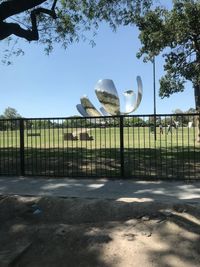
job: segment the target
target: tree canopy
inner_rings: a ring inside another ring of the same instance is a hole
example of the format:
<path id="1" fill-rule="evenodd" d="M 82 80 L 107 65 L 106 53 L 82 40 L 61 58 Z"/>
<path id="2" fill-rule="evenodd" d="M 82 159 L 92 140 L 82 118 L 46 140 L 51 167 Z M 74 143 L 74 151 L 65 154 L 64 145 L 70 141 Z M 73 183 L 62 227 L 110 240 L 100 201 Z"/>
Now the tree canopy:
<path id="1" fill-rule="evenodd" d="M 7 107 L 4 111 L 3 115 L 1 115 L 1 118 L 6 119 L 12 119 L 21 118 L 21 116 L 17 111 L 16 109 L 11 107 Z"/>
<path id="2" fill-rule="evenodd" d="M 8 39 L 11 40 L 16 40 L 16 38 L 24 39 L 30 42 L 32 41 L 36 41 L 45 46 L 45 50 L 47 53 L 51 52 L 55 43 L 60 43 L 62 47 L 66 48 L 71 43 L 79 41 L 80 38 L 87 39 L 86 32 L 92 29 L 94 34 L 98 27 L 100 22 L 105 21 L 114 29 L 119 25 L 124 25 L 133 23 L 136 15 L 144 13 L 150 6 L 153 0 L 0 0 L 0 40 Z"/>
<path id="3" fill-rule="evenodd" d="M 140 31 L 139 37 L 142 44 L 140 51 L 138 53 L 138 57 L 144 56 L 144 61 L 152 60 L 157 55 L 162 54 L 165 59 L 164 69 L 166 74 L 160 79 L 160 91 L 159 93 L 161 97 L 168 97 L 172 94 L 184 90 L 184 84 L 187 80 L 192 82 L 194 90 L 196 109 L 200 112 L 200 1 L 192 0 L 174 0 L 173 3 L 172 9 L 169 10 L 161 6 L 149 11 L 145 15 L 137 17 L 137 25 Z"/>

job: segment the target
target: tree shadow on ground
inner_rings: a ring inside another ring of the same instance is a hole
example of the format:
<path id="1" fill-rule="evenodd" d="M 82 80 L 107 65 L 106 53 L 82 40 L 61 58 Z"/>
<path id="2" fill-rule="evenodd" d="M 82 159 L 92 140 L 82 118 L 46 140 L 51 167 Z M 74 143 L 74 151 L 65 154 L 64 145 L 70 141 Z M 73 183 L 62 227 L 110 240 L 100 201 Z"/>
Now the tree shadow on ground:
<path id="1" fill-rule="evenodd" d="M 65 149 L 61 148 L 48 149 L 34 148 L 25 149 L 24 156 L 24 167 L 25 175 L 39 176 L 82 177 L 119 177 L 123 174 L 126 177 L 152 179 L 200 179 L 200 150 L 197 148 L 168 148 L 157 148 L 125 149 L 123 154 L 124 170 L 121 169 L 120 149 L 109 149 L 111 148 L 94 149 L 78 148 L 74 147 Z M 1 174 L 14 175 L 20 175 L 20 151 L 15 149 L 11 148 L 0 150 L 0 170 Z"/>
<path id="2" fill-rule="evenodd" d="M 80 224 L 73 220 L 70 223 L 66 216 L 68 206 L 62 200 L 57 203 L 56 199 L 23 198 L 16 197 L 6 197 L 1 199 L 0 213 L 1 215 L 0 220 L 1 224 L 0 231 L 1 235 L 0 246 L 0 259 L 2 266 L 23 266 L 52 267 L 56 266 L 61 267 L 83 266 L 87 267 L 100 266 L 104 267 L 113 266 L 104 261 L 101 254 L 103 245 L 112 241 L 112 238 L 106 233 L 102 233 L 88 224 Z M 38 206 L 42 210 L 41 214 L 34 214 L 33 204 Z M 64 212 L 64 218 L 60 213 Z M 50 209 L 54 210 L 53 215 Z M 59 212 L 55 212 L 55 208 Z M 8 212 L 4 213 L 6 209 Z M 60 214 L 60 216 L 55 215 Z"/>
<path id="3" fill-rule="evenodd" d="M 0 220 L 1 226 L 0 230 L 1 236 L 0 245 L 1 251 L 0 258 L 6 250 L 7 259 L 10 258 L 9 266 L 41 266 L 46 267 L 57 266 L 61 267 L 68 266 L 98 267 L 131 266 L 138 266 L 136 253 L 140 253 L 139 258 L 147 258 L 147 267 L 150 263 L 154 266 L 174 267 L 183 266 L 198 266 L 199 262 L 200 208 L 194 204 L 172 203 L 139 203 L 133 202 L 129 203 L 115 200 L 79 199 L 70 199 L 47 197 L 32 197 L 32 198 L 12 196 L 1 199 L 0 214 Z M 128 265 L 124 265 L 123 255 L 120 250 L 116 250 L 115 242 L 117 238 L 125 245 L 129 242 L 128 248 L 124 250 L 125 256 L 129 255 Z M 23 249 L 13 256 L 13 250 L 20 246 L 20 244 L 25 244 Z M 42 212 L 34 215 L 33 204 Z M 145 245 L 139 250 L 134 251 L 139 243 Z M 111 247 L 113 248 L 113 252 L 109 252 Z"/>
<path id="4" fill-rule="evenodd" d="M 156 231 L 157 241 L 160 246 L 149 249 L 148 253 L 151 258 L 156 260 L 158 266 L 166 267 L 181 266 L 200 266 L 200 257 L 199 259 L 200 251 L 200 246 L 199 248 L 200 240 L 200 230 L 199 209 L 198 212 L 198 216 L 196 216 L 197 212 L 193 213 L 187 205 L 185 212 L 179 212 L 175 214 L 172 213 L 170 217 L 167 222 L 162 224 L 158 227 Z"/>

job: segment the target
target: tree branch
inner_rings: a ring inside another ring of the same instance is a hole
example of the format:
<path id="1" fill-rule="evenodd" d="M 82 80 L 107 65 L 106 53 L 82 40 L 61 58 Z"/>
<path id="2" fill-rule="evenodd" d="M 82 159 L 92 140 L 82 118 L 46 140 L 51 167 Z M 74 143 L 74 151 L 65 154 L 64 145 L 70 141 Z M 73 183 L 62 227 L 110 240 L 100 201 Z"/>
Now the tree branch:
<path id="1" fill-rule="evenodd" d="M 34 13 L 35 16 L 41 13 L 47 14 L 53 18 L 54 19 L 58 18 L 57 17 L 56 14 L 54 10 L 50 10 L 45 8 L 40 7 L 42 8 L 38 8 L 32 11 L 31 14 L 32 16 Z"/>
<path id="2" fill-rule="evenodd" d="M 0 4 L 0 21 L 2 21 L 9 17 L 20 13 L 35 7 L 47 1 L 48 0 L 9 0 Z"/>
<path id="3" fill-rule="evenodd" d="M 30 41 L 38 40 L 39 38 L 38 30 L 37 25 L 37 21 L 36 16 L 42 13 L 46 14 L 50 16 L 54 19 L 56 19 L 55 7 L 58 0 L 54 0 L 51 10 L 49 9 L 44 8 L 40 7 L 31 11 L 31 20 L 32 28 L 31 30 L 23 29 L 19 24 L 15 23 L 10 23 L 4 22 L 0 20 L 0 40 L 2 40 L 6 38 L 12 34 Z M 25 0 L 13 0 L 6 2 L 2 2 L 8 5 L 7 6 L 8 10 L 9 2 L 15 2 L 16 4 L 16 1 L 24 4 L 24 8 L 26 6 L 24 2 L 28 2 L 28 0 L 24 1 Z M 29 5 L 31 1 L 32 2 L 39 3 L 46 2 L 43 0 L 36 0 L 34 1 L 33 0 L 29 1 Z M 2 3 L 0 6 L 0 13 L 1 11 Z M 8 11 L 7 14 L 9 13 Z"/>
<path id="4" fill-rule="evenodd" d="M 51 10 L 54 11 L 56 6 L 57 0 L 54 0 Z"/>
<path id="5" fill-rule="evenodd" d="M 4 23 L 4 22 L 0 24 L 0 40 L 2 40 L 8 37 L 13 34 L 17 36 L 25 39 L 29 41 L 38 40 L 39 37 L 38 34 L 37 26 L 34 25 L 31 30 L 27 30 L 22 28 L 19 24 L 15 23 Z"/>

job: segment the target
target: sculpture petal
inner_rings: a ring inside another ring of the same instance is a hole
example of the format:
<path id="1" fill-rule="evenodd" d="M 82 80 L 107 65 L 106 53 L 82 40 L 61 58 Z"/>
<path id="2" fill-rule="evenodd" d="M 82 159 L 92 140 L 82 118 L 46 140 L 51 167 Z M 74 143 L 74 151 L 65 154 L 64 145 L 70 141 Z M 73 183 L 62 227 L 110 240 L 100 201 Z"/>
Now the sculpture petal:
<path id="1" fill-rule="evenodd" d="M 140 76 L 137 76 L 136 80 L 137 79 L 138 90 L 137 101 L 133 111 L 132 112 L 136 110 L 140 104 L 142 99 L 143 93 L 143 88 L 142 81 Z"/>
<path id="2" fill-rule="evenodd" d="M 98 81 L 95 87 L 95 91 L 98 99 L 104 108 L 106 112 L 112 115 L 119 115 L 120 113 L 120 103 L 117 91 L 114 84 L 112 80 L 107 79 L 103 79 Z"/>
<path id="3" fill-rule="evenodd" d="M 86 111 L 82 105 L 83 104 L 77 104 L 76 107 L 79 113 L 84 117 L 89 117 L 89 115 Z"/>
<path id="4" fill-rule="evenodd" d="M 126 111 L 122 114 L 126 114 L 134 112 L 138 107 L 140 104 L 142 99 L 143 91 L 142 81 L 140 76 L 137 76 L 136 80 L 137 80 L 138 89 L 137 98 L 135 102 L 133 99 L 133 95 L 131 94 L 136 94 L 131 90 L 124 92 L 124 94 L 126 98 Z"/>
<path id="5" fill-rule="evenodd" d="M 110 114 L 102 107 L 101 106 L 100 110 L 104 117 L 105 116 L 110 116 L 112 114 Z"/>
<path id="6" fill-rule="evenodd" d="M 88 115 L 92 117 L 94 116 L 95 117 L 103 116 L 101 114 L 94 106 L 88 98 L 88 97 L 85 96 L 80 99 L 81 100 L 81 104 L 85 110 Z"/>
<path id="7" fill-rule="evenodd" d="M 129 90 L 127 91 L 126 91 L 123 93 L 125 97 L 125 112 L 122 114 L 127 114 L 131 113 L 134 109 L 135 103 L 136 103 L 135 94 L 133 90 Z"/>

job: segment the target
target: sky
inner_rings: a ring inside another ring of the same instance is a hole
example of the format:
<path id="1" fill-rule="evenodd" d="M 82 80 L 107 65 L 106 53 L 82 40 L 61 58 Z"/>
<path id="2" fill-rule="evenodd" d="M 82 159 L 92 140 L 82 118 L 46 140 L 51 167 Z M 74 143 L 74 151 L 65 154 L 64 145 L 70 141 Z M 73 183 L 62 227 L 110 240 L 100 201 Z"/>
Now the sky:
<path id="1" fill-rule="evenodd" d="M 115 34 L 108 26 L 103 24 L 100 28 L 97 35 L 94 40 L 96 44 L 94 48 L 87 42 L 80 41 L 78 44 L 73 44 L 65 50 L 56 45 L 53 53 L 48 56 L 44 54 L 44 48 L 36 43 L 29 43 L 21 39 L 19 44 L 23 49 L 26 55 L 12 58 L 13 64 L 9 66 L 0 64 L 1 89 L 0 108 L 0 115 L 4 112 L 5 108 L 10 107 L 15 108 L 22 116 L 27 118 L 64 117 L 79 115 L 75 105 L 80 103 L 80 97 L 87 95 L 94 105 L 99 109 L 101 106 L 96 97 L 94 89 L 95 85 L 99 79 L 112 79 L 117 89 L 123 109 L 123 91 L 132 89 L 137 92 L 136 75 L 141 76 L 143 85 L 143 98 L 139 107 L 133 114 L 153 114 L 153 68 L 152 63 L 145 63 L 140 59 L 136 59 L 136 54 L 141 46 L 138 36 L 138 30 L 134 27 L 120 27 Z M 184 92 L 175 94 L 169 98 L 161 99 L 158 94 L 159 88 L 159 79 L 164 74 L 163 67 L 164 59 L 160 56 L 156 58 L 156 111 L 160 114 L 167 114 L 172 112 L 177 109 L 185 111 L 194 106 L 194 95 L 191 83 L 186 83 Z M 5 42 L 0 43 L 0 53 L 2 54 L 5 47 Z"/>

